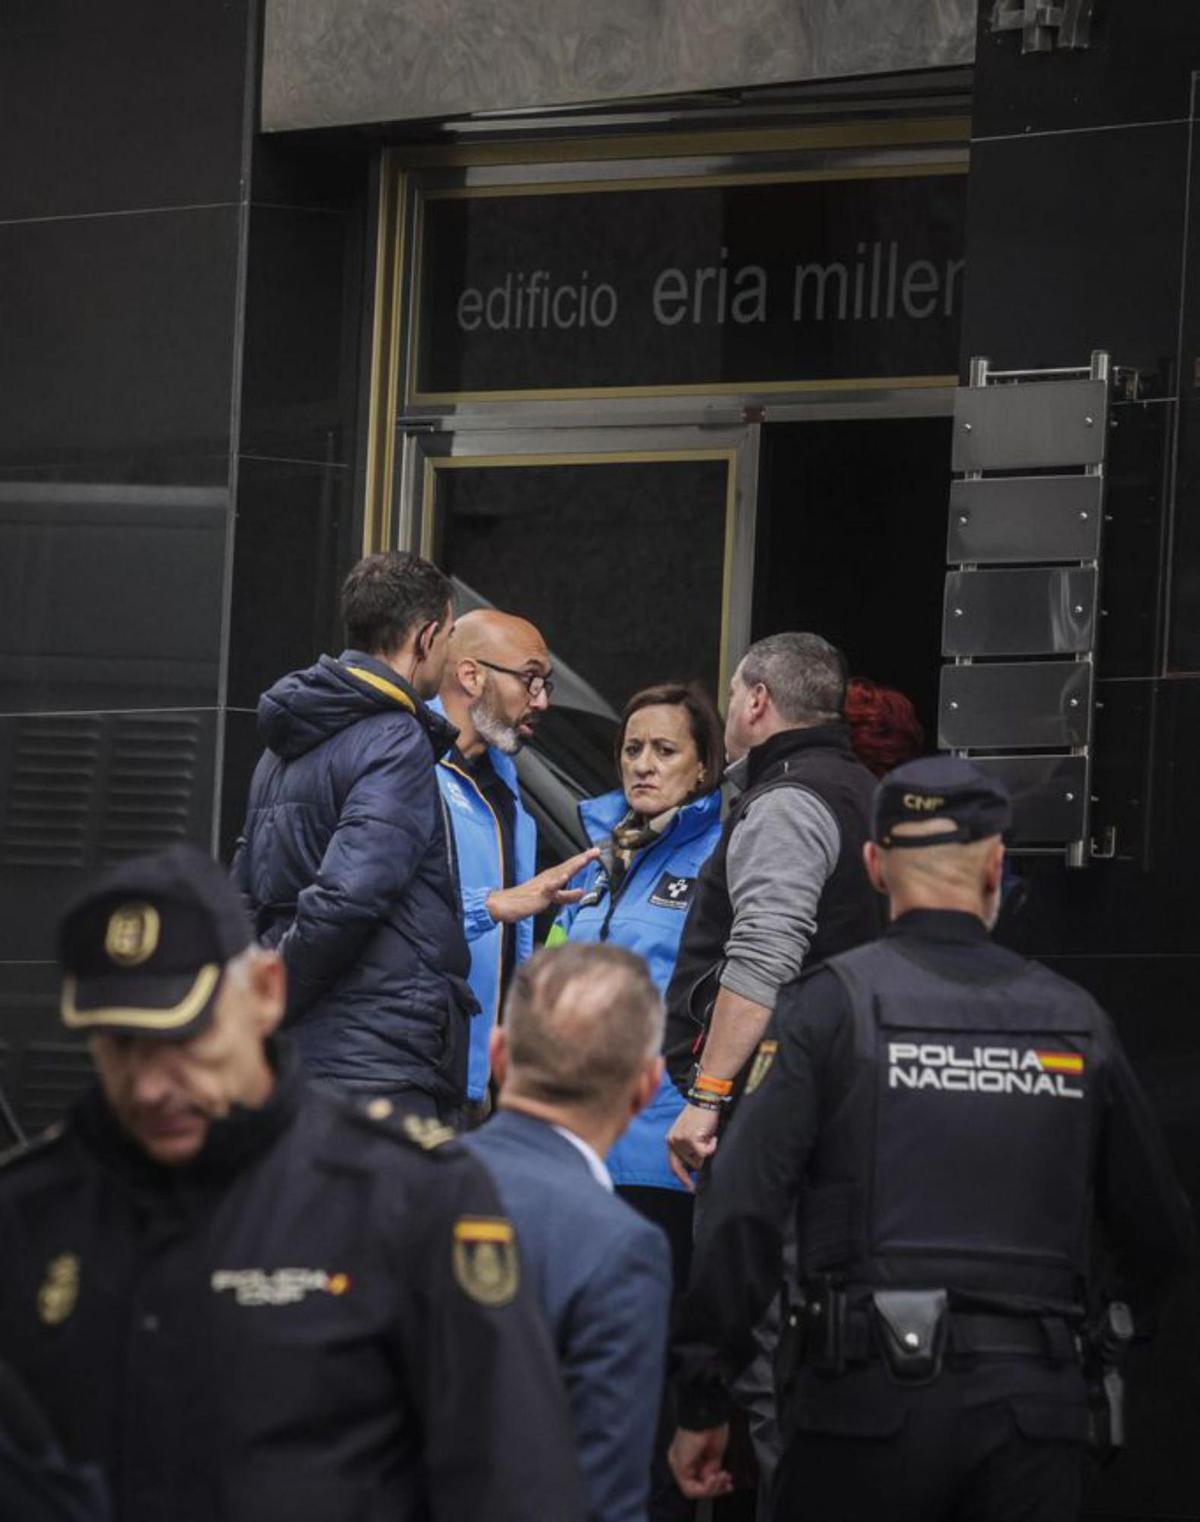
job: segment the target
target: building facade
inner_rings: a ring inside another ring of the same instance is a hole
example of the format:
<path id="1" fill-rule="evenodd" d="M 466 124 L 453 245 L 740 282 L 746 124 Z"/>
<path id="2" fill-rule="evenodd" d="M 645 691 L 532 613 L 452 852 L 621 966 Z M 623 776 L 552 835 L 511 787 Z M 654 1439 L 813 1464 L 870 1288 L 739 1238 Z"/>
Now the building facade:
<path id="1" fill-rule="evenodd" d="M 1200 267 L 1194 71 L 1200 67 L 1200 15 L 1188 0 L 1113 0 L 1070 37 L 1009 1 L 704 4 L 333 0 L 130 1 L 102 12 L 61 0 L 12 0 L 0 18 L 0 1080 L 27 1128 L 50 1122 L 79 1085 L 87 1058 L 55 1028 L 53 921 L 84 872 L 118 855 L 184 838 L 230 851 L 257 751 L 253 706 L 273 677 L 337 645 L 336 585 L 364 548 L 424 548 L 457 577 L 464 602 L 494 602 L 536 616 L 572 679 L 557 744 L 588 773 L 607 715 L 646 679 L 694 675 L 718 691 L 748 639 L 784 626 L 816 627 L 847 648 L 855 671 L 909 691 L 930 734 L 957 744 L 940 673 L 977 664 L 948 634 L 947 535 L 951 483 L 979 478 L 956 452 L 955 394 L 981 356 L 994 373 L 1104 370 L 1103 541 L 1072 561 L 1094 598 L 1087 635 L 1043 652 L 1085 667 L 1087 726 L 1040 747 L 1086 768 L 1074 852 L 1031 833 L 1003 934 L 1095 991 L 1118 1020 L 1191 1188 L 1198 1186 L 1200 947 L 1190 831 L 1200 820 L 1190 765 L 1200 732 Z M 1092 1515 L 1134 1519 L 1200 1516 L 1190 1431 L 1200 1339 L 1193 1299 L 1181 1294 L 1165 1335 L 1139 1361 L 1132 1453 L 1092 1491 Z M 1049 557 L 1035 546 L 1007 557 L 1028 573 Z M 1075 455 L 1035 467 L 1097 473 Z"/>

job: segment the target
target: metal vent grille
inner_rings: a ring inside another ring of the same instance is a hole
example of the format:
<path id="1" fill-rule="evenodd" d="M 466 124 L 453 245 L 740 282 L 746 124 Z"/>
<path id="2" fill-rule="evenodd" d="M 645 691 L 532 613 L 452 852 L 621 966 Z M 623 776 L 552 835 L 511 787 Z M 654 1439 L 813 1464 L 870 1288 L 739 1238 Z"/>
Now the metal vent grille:
<path id="1" fill-rule="evenodd" d="M 116 716 L 109 748 L 107 785 L 100 825 L 99 854 L 104 861 L 166 847 L 187 837 L 201 722 L 192 715 L 146 716 Z"/>
<path id="2" fill-rule="evenodd" d="M 3 827 L 0 837 L 0 858 L 5 866 L 20 867 L 42 866 L 81 867 L 86 865 L 90 815 L 102 747 L 100 718 L 20 720 L 13 765 L 4 802 Z"/>
<path id="3" fill-rule="evenodd" d="M 170 845 L 189 837 L 202 729 L 199 715 L 171 713 L 139 713 L 20 720 L 4 801 L 0 831 L 0 864 L 6 867 L 79 869 Z"/>

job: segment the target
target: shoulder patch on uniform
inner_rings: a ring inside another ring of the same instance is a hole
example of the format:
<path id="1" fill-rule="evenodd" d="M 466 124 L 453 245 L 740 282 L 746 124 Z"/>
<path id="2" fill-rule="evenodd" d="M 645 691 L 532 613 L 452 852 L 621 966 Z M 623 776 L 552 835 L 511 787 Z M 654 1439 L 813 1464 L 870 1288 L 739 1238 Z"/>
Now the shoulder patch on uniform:
<path id="1" fill-rule="evenodd" d="M 78 1299 L 82 1266 L 78 1256 L 70 1251 L 58 1255 L 49 1262 L 37 1298 L 38 1314 L 43 1323 L 49 1326 L 56 1326 L 68 1319 L 74 1310 Z"/>
<path id="2" fill-rule="evenodd" d="M 656 906 L 685 911 L 689 908 L 696 881 L 696 877 L 680 876 L 665 871 L 655 885 L 648 901 Z"/>
<path id="3" fill-rule="evenodd" d="M 65 1134 L 65 1125 L 60 1122 L 52 1125 L 35 1137 L 6 1149 L 0 1153 L 0 1168 L 5 1168 L 23 1161 L 40 1155 L 46 1150 L 61 1141 Z"/>
<path id="4" fill-rule="evenodd" d="M 395 1141 L 417 1147 L 426 1152 L 436 1151 L 446 1143 L 457 1139 L 455 1131 L 432 1117 L 402 1113 L 392 1101 L 381 1096 L 368 1101 L 353 1104 L 349 1110 L 350 1117 L 359 1125 L 375 1133 L 391 1137 Z"/>
<path id="5" fill-rule="evenodd" d="M 400 1126 L 406 1138 L 426 1151 L 433 1150 L 456 1139 L 456 1133 L 452 1128 L 431 1117 L 409 1114 L 400 1118 Z"/>
<path id="6" fill-rule="evenodd" d="M 455 1279 L 466 1294 L 479 1303 L 496 1309 L 514 1300 L 519 1284 L 519 1258 L 515 1230 L 511 1222 L 504 1217 L 460 1216 L 453 1227 L 452 1262 Z"/>

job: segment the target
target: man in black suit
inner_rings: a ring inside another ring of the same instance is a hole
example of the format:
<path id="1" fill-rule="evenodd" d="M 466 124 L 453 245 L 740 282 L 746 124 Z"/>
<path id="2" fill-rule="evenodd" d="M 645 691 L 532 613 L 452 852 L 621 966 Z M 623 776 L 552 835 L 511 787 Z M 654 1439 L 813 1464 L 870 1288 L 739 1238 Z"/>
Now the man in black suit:
<path id="1" fill-rule="evenodd" d="M 659 1411 L 671 1276 L 667 1241 L 661 1232 L 614 1195 L 603 1158 L 631 1120 L 656 1094 L 661 1076 L 662 1005 L 643 959 L 614 946 L 578 944 L 543 951 L 516 969 L 503 1023 L 492 1035 L 492 1070 L 501 1086 L 499 1115 L 465 1140 L 493 1173 L 503 1206 L 517 1227 L 523 1267 L 549 1324 L 566 1384 L 591 1522 L 645 1522 L 652 1450 Z"/>

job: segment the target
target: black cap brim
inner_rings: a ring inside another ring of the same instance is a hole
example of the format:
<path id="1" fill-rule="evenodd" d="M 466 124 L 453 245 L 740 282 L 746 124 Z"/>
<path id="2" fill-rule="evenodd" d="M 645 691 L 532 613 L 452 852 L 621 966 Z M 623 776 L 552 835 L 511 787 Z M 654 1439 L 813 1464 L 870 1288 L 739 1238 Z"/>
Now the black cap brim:
<path id="1" fill-rule="evenodd" d="M 185 975 L 134 977 L 127 972 L 79 978 L 70 974 L 64 977 L 60 1009 L 63 1022 L 70 1029 L 84 1031 L 117 1031 L 132 1035 L 178 1041 L 199 1033 L 211 1022 L 223 968 L 215 961 Z"/>

